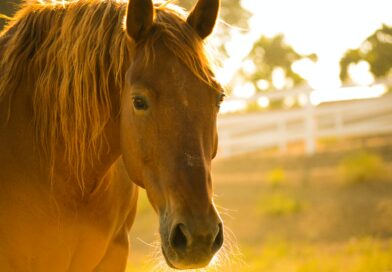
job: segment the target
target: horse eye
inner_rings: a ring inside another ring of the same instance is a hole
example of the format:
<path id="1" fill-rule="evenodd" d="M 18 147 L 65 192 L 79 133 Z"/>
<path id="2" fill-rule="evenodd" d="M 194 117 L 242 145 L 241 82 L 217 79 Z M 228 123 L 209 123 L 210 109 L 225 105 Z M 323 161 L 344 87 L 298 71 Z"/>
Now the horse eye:
<path id="1" fill-rule="evenodd" d="M 148 108 L 148 104 L 145 98 L 140 96 L 136 96 L 134 97 L 133 98 L 133 105 L 136 110 L 147 110 Z"/>
<path id="2" fill-rule="evenodd" d="M 221 93 L 220 95 L 219 93 L 217 106 L 220 107 L 220 104 L 224 101 L 225 95 L 226 94 Z"/>

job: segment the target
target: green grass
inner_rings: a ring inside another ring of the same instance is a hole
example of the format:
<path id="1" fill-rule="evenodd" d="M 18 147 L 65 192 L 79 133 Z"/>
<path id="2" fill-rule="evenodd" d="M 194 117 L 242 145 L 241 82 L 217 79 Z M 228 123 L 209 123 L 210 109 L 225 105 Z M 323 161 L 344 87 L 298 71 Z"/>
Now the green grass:
<path id="1" fill-rule="evenodd" d="M 305 159 L 296 159 L 292 163 L 285 158 L 273 160 L 263 159 L 260 153 L 216 162 L 213 167 L 215 194 L 215 200 L 227 227 L 236 235 L 235 239 L 226 229 L 226 247 L 233 247 L 232 254 L 218 267 L 207 271 L 261 272 L 322 272 L 327 271 L 336 272 L 392 272 L 392 165 L 383 159 L 381 168 L 374 167 L 380 157 L 376 154 L 368 155 L 358 161 L 351 151 L 340 160 L 333 160 L 320 166 L 314 161 L 309 165 Z M 153 270 L 152 252 L 157 250 L 152 244 L 159 239 L 157 235 L 158 228 L 157 217 L 150 207 L 143 192 L 140 201 L 141 205 L 131 235 L 132 244 L 128 272 L 159 271 L 167 271 L 163 262 L 161 268 Z M 342 182 L 346 177 L 341 170 L 342 164 L 352 165 L 351 160 L 359 162 L 362 168 L 372 169 L 374 175 L 368 176 L 367 182 L 358 182 L 353 186 L 342 186 Z M 378 169 L 383 169 L 383 179 L 377 178 Z M 235 249 L 237 244 L 241 254 Z"/>

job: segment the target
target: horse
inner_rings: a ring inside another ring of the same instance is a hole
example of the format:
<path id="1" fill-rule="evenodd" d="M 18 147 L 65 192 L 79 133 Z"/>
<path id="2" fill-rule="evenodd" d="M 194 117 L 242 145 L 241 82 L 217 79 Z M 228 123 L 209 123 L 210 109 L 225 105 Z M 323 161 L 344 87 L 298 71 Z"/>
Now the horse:
<path id="1" fill-rule="evenodd" d="M 215 77 L 212 63 L 205 49 L 205 40 L 213 31 L 219 12 L 219 0 L 199 0 L 188 14 L 169 2 L 155 3 L 150 0 L 131 0 L 127 3 L 119 0 L 88 0 L 54 1 L 34 0 L 24 4 L 0 35 L 0 271 L 122 271 L 126 269 L 129 251 L 129 233 L 135 218 L 139 188 L 146 191 L 149 200 L 159 219 L 159 230 L 162 253 L 169 267 L 177 269 L 193 269 L 207 266 L 223 243 L 223 223 L 214 203 L 211 173 L 211 161 L 216 156 L 218 141 L 216 124 L 219 107 L 224 95 L 223 88 Z"/>

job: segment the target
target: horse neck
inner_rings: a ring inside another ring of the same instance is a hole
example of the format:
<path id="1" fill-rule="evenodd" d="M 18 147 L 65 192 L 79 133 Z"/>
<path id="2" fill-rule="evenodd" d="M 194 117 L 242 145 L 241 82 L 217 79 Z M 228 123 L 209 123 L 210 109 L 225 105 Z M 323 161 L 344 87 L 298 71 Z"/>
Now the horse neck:
<path id="1" fill-rule="evenodd" d="M 64 158 L 65 150 L 61 146 L 61 140 L 56 146 L 56 154 L 54 162 L 40 152 L 40 145 L 35 133 L 33 118 L 34 114 L 33 97 L 36 79 L 34 75 L 28 75 L 16 85 L 15 90 L 8 90 L 3 97 L 0 97 L 0 144 L 0 163 L 6 163 L 14 161 L 13 166 L 20 167 L 20 172 L 25 172 L 36 176 L 39 175 L 42 180 L 49 180 L 48 173 L 52 173 L 54 179 L 63 180 L 69 179 L 66 182 L 70 184 L 77 182 L 69 180 L 70 173 L 71 169 L 65 165 L 69 164 L 60 158 Z M 103 144 L 104 148 L 90 159 L 86 167 L 82 178 L 85 184 L 85 191 L 93 190 L 103 179 L 112 165 L 120 155 L 119 138 L 119 118 L 117 113 L 119 112 L 119 90 L 114 86 L 110 86 L 111 89 L 110 96 L 112 108 L 112 117 L 106 125 L 102 134 Z M 0 58 L 3 52 L 14 32 L 13 27 L 0 36 Z M 0 69 L 0 76 L 2 72 Z"/>
<path id="2" fill-rule="evenodd" d="M 102 136 L 105 142 L 104 146 L 98 154 L 92 158 L 92 160 L 87 166 L 84 172 L 83 179 L 84 184 L 86 192 L 90 192 L 96 189 L 96 187 L 100 187 L 101 182 L 103 182 L 106 175 L 113 164 L 120 156 L 120 125 L 119 118 L 117 118 L 112 120 L 107 124 L 105 128 Z"/>
<path id="3" fill-rule="evenodd" d="M 69 168 L 66 162 L 62 159 L 64 152 L 61 147 L 56 152 L 57 154 L 54 163 L 54 179 L 63 180 L 65 184 L 71 185 L 72 189 L 76 189 L 79 193 L 81 188 L 82 195 L 87 195 L 92 192 L 97 190 L 97 188 L 107 188 L 108 184 L 101 187 L 102 183 L 109 181 L 105 178 L 112 166 L 120 156 L 119 118 L 115 118 L 106 125 L 101 137 L 103 138 L 104 146 L 95 156 L 91 157 L 84 170 L 81 180 L 76 177 L 70 177 L 69 173 L 73 170 Z"/>
<path id="4" fill-rule="evenodd" d="M 10 164 L 11 167 L 27 176 L 37 176 L 44 182 L 52 183 L 53 181 L 58 187 L 56 191 L 63 191 L 75 195 L 79 195 L 81 191 L 78 185 L 78 180 L 70 180 L 70 170 L 66 163 L 63 159 L 65 151 L 60 140 L 54 161 L 43 155 L 35 135 L 35 131 L 32 119 L 34 115 L 32 104 L 32 96 L 33 90 L 32 84 L 28 84 L 28 80 L 21 83 L 18 89 L 8 93 L 0 102 L 0 163 L 5 164 Z M 120 157 L 119 130 L 119 117 L 114 117 L 106 125 L 102 134 L 104 146 L 99 153 L 92 157 L 90 161 L 87 165 L 82 178 L 84 183 L 83 195 L 88 195 L 88 193 L 94 191 L 96 187 L 103 187 L 100 186 L 112 165 Z"/>

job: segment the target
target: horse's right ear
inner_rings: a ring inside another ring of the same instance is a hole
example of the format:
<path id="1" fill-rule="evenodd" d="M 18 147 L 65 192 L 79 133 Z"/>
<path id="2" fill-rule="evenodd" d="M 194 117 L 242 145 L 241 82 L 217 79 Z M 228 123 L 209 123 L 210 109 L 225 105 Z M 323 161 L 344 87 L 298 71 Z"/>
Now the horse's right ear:
<path id="1" fill-rule="evenodd" d="M 126 21 L 126 26 L 127 34 L 136 42 L 140 41 L 149 31 L 153 24 L 154 16 L 154 12 L 152 0 L 129 0 Z"/>

